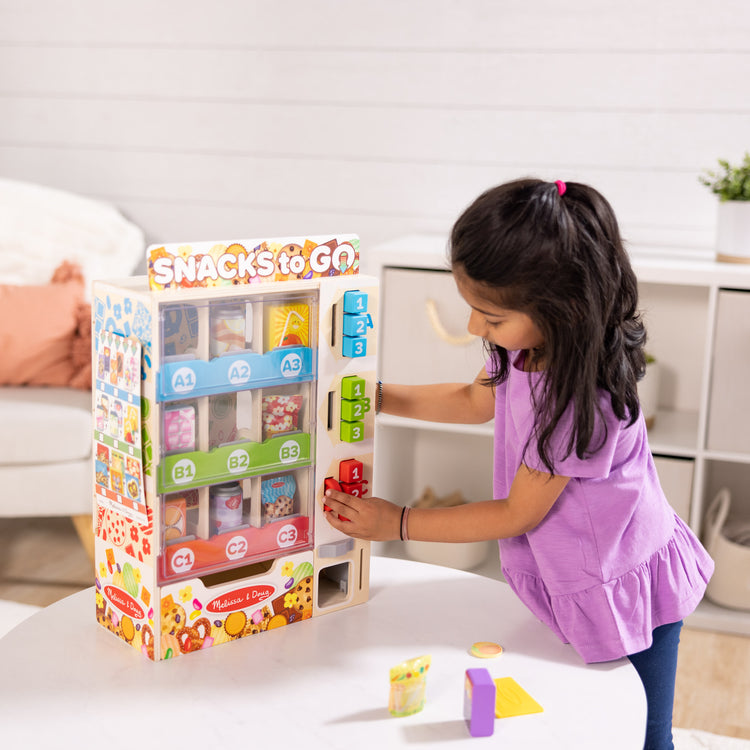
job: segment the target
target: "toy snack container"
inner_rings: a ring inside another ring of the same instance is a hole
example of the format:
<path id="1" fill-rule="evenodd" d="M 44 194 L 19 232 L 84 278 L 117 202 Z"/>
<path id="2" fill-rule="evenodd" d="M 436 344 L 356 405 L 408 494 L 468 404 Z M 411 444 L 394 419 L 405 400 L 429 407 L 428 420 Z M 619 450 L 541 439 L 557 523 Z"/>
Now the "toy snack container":
<path id="1" fill-rule="evenodd" d="M 431 656 L 425 655 L 404 662 L 390 669 L 390 682 L 389 711 L 393 716 L 400 717 L 411 715 L 417 713 L 423 709 L 425 703 L 426 683 L 426 674 L 431 664 Z"/>
<path id="2" fill-rule="evenodd" d="M 243 511 L 242 503 L 243 499 L 241 486 L 239 482 L 230 482 L 212 488 L 210 493 L 211 503 L 210 510 L 212 523 L 217 533 L 222 533 L 241 524 Z"/>
<path id="3" fill-rule="evenodd" d="M 229 352 L 243 350 L 245 346 L 245 310 L 233 307 L 214 314 L 211 322 L 210 357 L 217 357 Z"/>

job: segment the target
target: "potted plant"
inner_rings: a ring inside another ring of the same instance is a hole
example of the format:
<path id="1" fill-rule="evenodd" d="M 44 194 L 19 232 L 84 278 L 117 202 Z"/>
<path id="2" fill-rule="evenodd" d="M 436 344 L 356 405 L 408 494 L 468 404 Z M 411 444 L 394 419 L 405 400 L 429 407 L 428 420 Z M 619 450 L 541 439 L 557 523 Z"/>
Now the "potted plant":
<path id="1" fill-rule="evenodd" d="M 717 261 L 750 263 L 750 152 L 746 152 L 743 161 L 738 165 L 733 165 L 723 159 L 718 160 L 719 168 L 715 170 L 707 170 L 699 178 L 700 182 L 711 189 L 719 198 L 717 221 L 717 238 L 716 243 Z"/>

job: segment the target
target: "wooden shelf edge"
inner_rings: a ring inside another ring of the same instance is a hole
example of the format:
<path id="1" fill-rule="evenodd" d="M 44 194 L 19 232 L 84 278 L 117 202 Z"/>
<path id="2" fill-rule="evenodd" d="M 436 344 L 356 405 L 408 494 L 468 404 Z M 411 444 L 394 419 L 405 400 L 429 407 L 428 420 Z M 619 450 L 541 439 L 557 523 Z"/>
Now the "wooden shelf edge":
<path id="1" fill-rule="evenodd" d="M 382 414 L 377 417 L 376 427 L 404 429 L 411 429 L 423 431 L 445 432 L 493 437 L 494 433 L 494 427 L 492 422 L 477 425 L 430 422 Z"/>
<path id="2" fill-rule="evenodd" d="M 735 610 L 720 606 L 704 598 L 694 613 L 684 620 L 686 627 L 716 632 L 750 637 L 750 612 L 742 610 Z"/>

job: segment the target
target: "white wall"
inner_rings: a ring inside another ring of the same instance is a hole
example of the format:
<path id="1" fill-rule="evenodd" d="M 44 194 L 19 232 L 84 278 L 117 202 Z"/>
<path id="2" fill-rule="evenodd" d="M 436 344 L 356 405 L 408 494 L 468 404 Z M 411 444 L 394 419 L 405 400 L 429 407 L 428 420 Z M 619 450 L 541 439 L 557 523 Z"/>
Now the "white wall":
<path id="1" fill-rule="evenodd" d="M 363 247 L 404 233 L 447 230 L 462 208 L 486 187 L 523 174 L 588 181 L 600 188 L 616 207 L 625 234 L 634 246 L 673 245 L 685 250 L 711 247 L 715 201 L 696 176 L 720 157 L 739 159 L 750 143 L 750 4 L 745 0 L 631 0 L 627 3 L 575 0 L 291 0 L 277 4 L 266 0 L 133 0 L 117 3 L 106 0 L 0 0 L 0 176 L 49 184 L 113 202 L 146 230 L 150 242 L 354 231 L 362 235 Z"/>

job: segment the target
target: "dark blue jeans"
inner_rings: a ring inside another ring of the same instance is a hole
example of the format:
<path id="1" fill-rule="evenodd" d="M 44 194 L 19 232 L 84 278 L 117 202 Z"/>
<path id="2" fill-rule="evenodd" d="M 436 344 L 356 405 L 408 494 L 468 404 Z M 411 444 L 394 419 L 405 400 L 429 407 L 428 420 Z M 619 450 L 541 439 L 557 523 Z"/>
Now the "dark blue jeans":
<path id="1" fill-rule="evenodd" d="M 653 642 L 650 648 L 638 653 L 629 655 L 629 659 L 638 673 L 644 686 L 647 702 L 647 726 L 644 750 L 674 750 L 672 735 L 672 720 L 679 639 L 683 621 L 678 622 L 658 627 L 653 632 Z"/>

